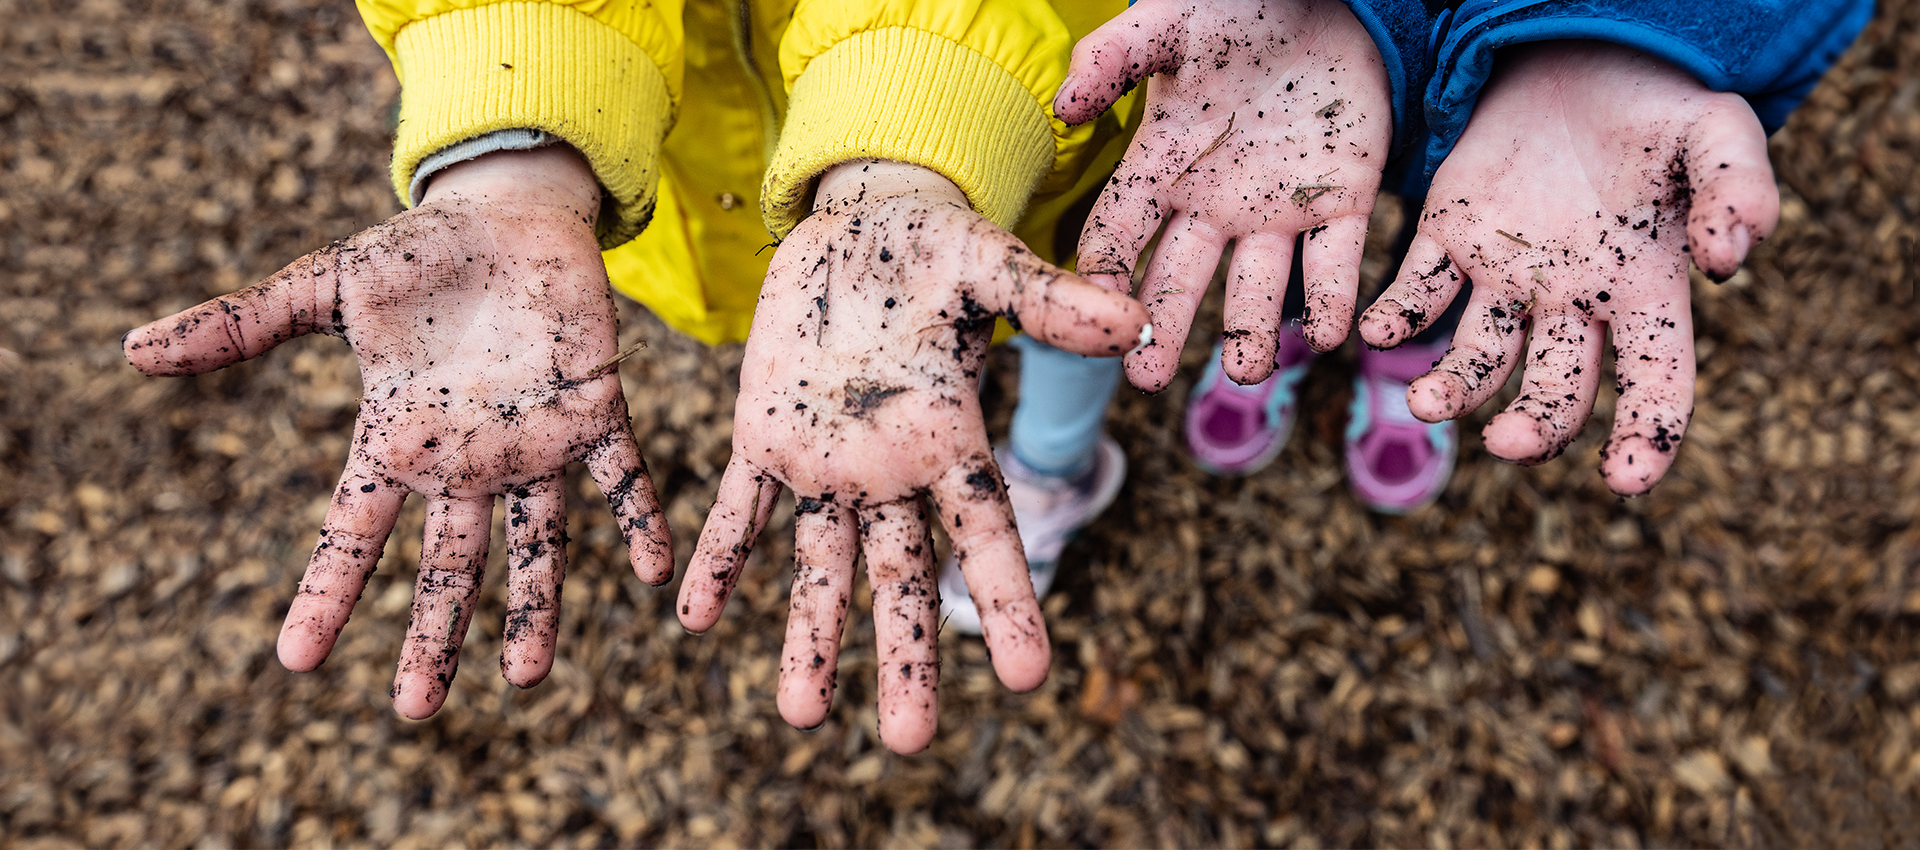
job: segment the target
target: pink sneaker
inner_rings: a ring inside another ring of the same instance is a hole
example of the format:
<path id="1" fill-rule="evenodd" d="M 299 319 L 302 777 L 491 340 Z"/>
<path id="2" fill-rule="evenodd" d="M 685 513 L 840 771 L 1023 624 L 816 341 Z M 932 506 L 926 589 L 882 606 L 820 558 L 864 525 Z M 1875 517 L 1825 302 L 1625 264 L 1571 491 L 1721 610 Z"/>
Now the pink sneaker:
<path id="1" fill-rule="evenodd" d="M 1044 599 L 1055 579 L 1062 550 L 1071 539 L 1114 501 L 1126 477 L 1127 464 L 1124 452 L 1114 440 L 1102 434 L 1090 469 L 1072 478 L 1045 475 L 1028 467 L 1006 446 L 995 447 L 995 456 L 1007 484 L 1008 496 L 1029 567 L 1035 597 Z M 980 617 L 956 560 L 950 556 L 942 565 L 938 580 L 940 609 L 944 626 L 969 635 L 981 635 Z"/>
<path id="2" fill-rule="evenodd" d="M 1226 376 L 1220 364 L 1222 345 L 1216 342 L 1202 378 L 1191 393 L 1185 417 L 1185 439 L 1198 467 L 1219 476 L 1247 476 L 1269 464 L 1285 446 L 1297 416 L 1297 390 L 1316 354 L 1298 335 L 1280 333 L 1275 370 L 1264 382 L 1250 386 L 1239 385 Z"/>
<path id="3" fill-rule="evenodd" d="M 1347 475 L 1358 498 L 1376 512 L 1403 515 L 1431 503 L 1440 495 L 1450 477 L 1457 451 L 1455 422 L 1425 423 L 1412 416 L 1406 400 L 1409 382 L 1427 372 L 1448 348 L 1449 340 L 1425 345 L 1407 345 L 1381 352 L 1363 346 L 1359 353 L 1359 370 L 1345 439 Z"/>

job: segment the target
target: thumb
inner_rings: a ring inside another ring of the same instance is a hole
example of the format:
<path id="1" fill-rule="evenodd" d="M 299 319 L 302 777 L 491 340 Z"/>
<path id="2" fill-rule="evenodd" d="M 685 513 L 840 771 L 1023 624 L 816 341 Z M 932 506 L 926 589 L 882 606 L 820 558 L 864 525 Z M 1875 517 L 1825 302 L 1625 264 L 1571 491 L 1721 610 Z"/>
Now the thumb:
<path id="1" fill-rule="evenodd" d="M 1084 277 L 1064 271 L 1040 259 L 1009 233 L 982 234 L 976 245 L 976 267 L 987 271 L 972 283 L 972 297 L 981 306 L 1049 345 L 1086 356 L 1121 356 L 1151 340 L 1152 329 L 1146 307 L 1132 297 L 1107 289 Z"/>
<path id="2" fill-rule="evenodd" d="M 1736 272 L 1752 246 L 1770 236 L 1778 222 L 1780 201 L 1762 126 L 1744 99 L 1729 95 L 1724 103 L 1711 107 L 1695 125 L 1685 162 L 1693 188 L 1688 224 L 1688 240 L 1694 262 L 1711 280 L 1724 281 Z"/>
<path id="3" fill-rule="evenodd" d="M 1183 50 L 1186 24 L 1194 9 L 1191 4 L 1169 0 L 1137 4 L 1080 40 L 1075 47 L 1067 75 L 1054 101 L 1054 115 L 1071 126 L 1096 118 L 1146 77 L 1178 67 Z"/>
<path id="4" fill-rule="evenodd" d="M 258 356 L 291 338 L 338 326 L 341 318 L 332 296 L 337 286 L 336 246 L 304 256 L 264 281 L 137 328 L 123 337 L 123 353 L 134 367 L 151 376 L 195 375 L 215 370 Z"/>

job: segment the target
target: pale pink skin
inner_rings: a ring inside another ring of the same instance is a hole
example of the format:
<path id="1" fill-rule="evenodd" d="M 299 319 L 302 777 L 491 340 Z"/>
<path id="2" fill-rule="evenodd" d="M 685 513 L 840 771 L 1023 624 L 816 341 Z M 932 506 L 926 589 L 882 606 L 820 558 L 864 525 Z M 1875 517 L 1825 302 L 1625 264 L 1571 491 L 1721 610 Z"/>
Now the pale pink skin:
<path id="1" fill-rule="evenodd" d="M 733 454 L 682 587 L 679 613 L 684 627 L 702 633 L 716 623 L 784 484 L 799 496 L 791 606 L 777 700 L 782 716 L 800 729 L 821 725 L 831 706 L 839 646 L 859 553 L 867 555 L 879 662 L 879 734 L 890 749 L 909 754 L 929 745 L 937 722 L 938 593 L 928 507 L 946 529 L 977 605 L 996 674 L 1015 692 L 1040 686 L 1051 662 L 1049 640 L 979 407 L 978 386 L 995 316 L 1016 316 L 1027 332 L 1052 345 L 1085 354 L 1119 356 L 1137 345 L 1148 320 L 1141 304 L 1042 262 L 1012 235 L 973 211 L 961 189 L 934 171 L 902 163 L 865 160 L 839 164 L 821 177 L 813 213 L 781 242 L 761 292 L 744 357 L 734 427 Z"/>
<path id="2" fill-rule="evenodd" d="M 1647 493 L 1669 469 L 1691 414 L 1695 372 L 1689 299 L 1688 256 L 1715 280 L 1733 275 L 1753 244 L 1771 234 L 1780 206 L 1761 125 L 1742 97 L 1709 91 L 1688 73 L 1633 49 L 1595 42 L 1551 42 L 1520 47 L 1503 54 L 1462 138 L 1436 174 L 1411 250 L 1394 285 L 1360 318 L 1361 337 L 1376 348 L 1398 346 L 1439 316 L 1469 278 L 1476 287 L 1447 356 L 1409 388 L 1408 403 L 1417 417 L 1432 422 L 1464 416 L 1496 394 L 1528 348 L 1521 395 L 1483 430 L 1488 452 L 1507 461 L 1536 465 L 1558 456 L 1578 433 L 1592 409 L 1600 376 L 1603 333 L 1612 331 L 1620 390 L 1611 437 L 1602 453 L 1601 471 L 1611 489 L 1625 496 Z"/>
<path id="3" fill-rule="evenodd" d="M 495 496 L 507 496 L 508 610 L 501 664 L 506 679 L 523 688 L 543 680 L 553 662 L 565 559 L 564 466 L 583 461 L 606 494 L 628 542 L 632 567 L 642 580 L 659 585 L 672 575 L 672 550 L 664 519 L 635 441 L 617 374 L 600 367 L 616 354 L 615 307 L 593 230 L 601 199 L 593 174 L 570 147 L 495 153 L 436 174 L 421 206 L 297 260 L 266 281 L 134 330 L 123 342 L 128 360 L 148 375 L 197 375 L 257 356 L 296 336 L 319 332 L 347 339 L 360 362 L 364 391 L 347 465 L 278 642 L 279 659 L 292 671 L 311 671 L 326 659 L 374 568 L 408 491 L 427 498 L 425 540 L 409 628 L 392 693 L 394 708 L 408 718 L 427 718 L 443 704 L 481 588 Z"/>
<path id="4" fill-rule="evenodd" d="M 1344 2 L 1333 0 L 1248 0 L 1193 2 L 1141 2 L 1080 41 L 1054 107 L 1059 118 L 1072 124 L 1092 119 L 1150 73 L 1145 116 L 1116 174 L 1094 205 L 1080 241 L 1078 267 L 1108 287 L 1127 292 L 1134 264 L 1157 230 L 1165 229 L 1139 291 L 1156 329 L 1154 342 L 1126 358 L 1127 375 L 1135 386 L 1154 393 L 1170 383 L 1195 314 L 1230 239 L 1235 249 L 1226 289 L 1223 368 L 1234 381 L 1257 384 L 1272 371 L 1296 236 L 1304 232 L 1305 338 L 1316 350 L 1329 351 L 1345 340 L 1352 323 L 1366 233 L 1392 134 L 1389 82 L 1378 49 Z"/>

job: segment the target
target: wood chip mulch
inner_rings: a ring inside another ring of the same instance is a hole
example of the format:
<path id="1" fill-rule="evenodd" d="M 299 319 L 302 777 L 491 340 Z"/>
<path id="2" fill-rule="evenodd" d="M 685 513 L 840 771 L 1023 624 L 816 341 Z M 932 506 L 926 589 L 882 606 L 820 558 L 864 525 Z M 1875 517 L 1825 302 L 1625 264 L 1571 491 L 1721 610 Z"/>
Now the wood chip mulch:
<path id="1" fill-rule="evenodd" d="M 1673 475 L 1646 499 L 1612 497 L 1595 471 L 1610 400 L 1566 458 L 1529 470 L 1489 460 L 1469 419 L 1459 469 L 1440 504 L 1402 519 L 1370 515 L 1347 491 L 1339 453 L 1352 354 L 1322 361 L 1304 389 L 1306 420 L 1277 464 L 1249 480 L 1209 479 L 1186 460 L 1178 426 L 1188 382 L 1152 398 L 1124 392 L 1111 423 L 1134 469 L 1121 500 L 1069 550 L 1049 610 L 1055 669 L 1037 693 L 1011 695 L 994 680 L 979 642 L 944 635 L 941 733 L 929 753 L 897 758 L 876 742 L 871 621 L 863 606 L 848 624 L 839 702 L 824 729 L 802 734 L 779 720 L 773 698 L 791 549 L 791 503 L 781 507 L 720 627 L 703 638 L 684 634 L 670 611 L 674 591 L 638 583 L 595 487 L 578 471 L 560 658 L 548 682 L 520 692 L 496 675 L 502 608 L 500 547 L 448 706 L 426 723 L 399 720 L 385 699 L 408 610 L 422 518 L 413 504 L 333 658 L 311 675 L 285 672 L 272 647 L 345 453 L 359 386 L 347 347 L 319 337 L 201 379 L 143 379 L 120 359 L 124 330 L 245 283 L 398 210 L 384 173 L 396 83 L 349 4 L 335 0 L 0 2 L 0 845 L 1107 846 L 1920 846 L 1920 312 L 1913 274 L 1920 188 L 1920 1 L 1893 0 L 1772 146 L 1785 194 L 1781 230 L 1729 284 L 1695 283 L 1700 366 L 1698 411 Z M 725 464 L 739 348 L 702 349 L 626 304 L 623 339 L 651 344 L 621 367 L 641 439 L 685 557 Z M 999 434 L 1012 405 L 1014 354 L 998 351 L 986 397 Z M 1212 313 L 1187 353 L 1190 377 L 1204 356 Z"/>

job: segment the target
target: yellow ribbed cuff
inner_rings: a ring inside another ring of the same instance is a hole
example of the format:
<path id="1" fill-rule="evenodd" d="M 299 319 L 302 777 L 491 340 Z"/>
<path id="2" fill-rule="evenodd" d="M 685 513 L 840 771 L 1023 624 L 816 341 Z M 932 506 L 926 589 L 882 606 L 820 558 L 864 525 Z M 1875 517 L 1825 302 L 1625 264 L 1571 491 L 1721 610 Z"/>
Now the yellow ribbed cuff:
<path id="1" fill-rule="evenodd" d="M 672 105 L 664 75 L 642 48 L 616 30 L 572 9 L 533 3 L 505 3 L 443 13 L 405 26 L 395 38 L 396 65 L 402 84 L 402 101 L 392 169 L 394 186 L 405 203 L 412 174 L 422 159 L 453 144 L 498 130 L 517 128 L 541 129 L 567 141 L 585 156 L 611 201 L 599 224 L 601 246 L 612 247 L 630 240 L 643 229 L 652 214 L 661 142 L 671 122 Z"/>
<path id="2" fill-rule="evenodd" d="M 895 160 L 930 167 L 947 177 L 966 193 L 977 212 L 1009 229 L 1050 167 L 1056 151 L 1046 110 L 1017 78 L 985 56 L 945 37 L 906 27 L 891 27 L 854 34 L 812 60 L 792 87 L 789 111 L 763 187 L 762 206 L 769 230 L 781 239 L 809 214 L 815 178 L 835 164 L 860 157 Z"/>

